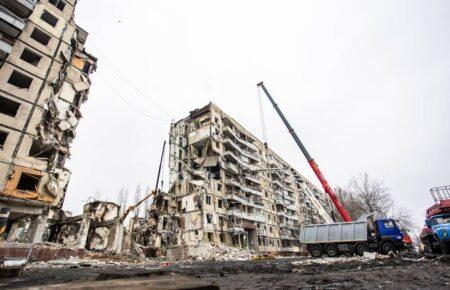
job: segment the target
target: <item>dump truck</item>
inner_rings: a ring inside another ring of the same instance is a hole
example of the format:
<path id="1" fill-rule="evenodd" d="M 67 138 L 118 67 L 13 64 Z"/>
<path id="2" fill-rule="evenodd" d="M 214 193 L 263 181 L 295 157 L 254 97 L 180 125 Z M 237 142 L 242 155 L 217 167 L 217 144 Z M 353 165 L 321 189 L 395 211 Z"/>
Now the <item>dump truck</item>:
<path id="1" fill-rule="evenodd" d="M 426 253 L 437 254 L 450 254 L 450 185 L 445 186 L 430 188 L 431 195 L 434 201 L 434 205 L 427 209 L 426 214 L 425 226 L 422 231 L 420 236 L 421 240 L 424 245 L 424 250 Z"/>
<path id="2" fill-rule="evenodd" d="M 356 253 L 361 256 L 366 252 L 378 252 L 384 254 L 401 250 L 405 247 L 403 240 L 404 236 L 401 230 L 393 219 L 372 219 L 373 214 L 362 216 L 358 221 L 348 222 L 340 222 L 328 224 L 320 224 L 302 225 L 300 232 L 300 243 L 306 245 L 308 250 L 312 257 L 321 257 L 324 253 L 330 257 L 335 257 L 341 254 L 350 256 Z"/>

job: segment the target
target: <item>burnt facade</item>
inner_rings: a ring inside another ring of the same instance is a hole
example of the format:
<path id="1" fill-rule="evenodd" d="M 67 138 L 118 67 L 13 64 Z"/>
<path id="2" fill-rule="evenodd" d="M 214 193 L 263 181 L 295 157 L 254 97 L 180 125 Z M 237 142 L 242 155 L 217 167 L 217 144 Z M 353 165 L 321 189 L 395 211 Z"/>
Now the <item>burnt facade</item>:
<path id="1" fill-rule="evenodd" d="M 8 210 L 8 221 L 4 233 L 0 236 L 1 240 L 25 242 L 36 242 L 41 240 L 49 211 L 61 209 L 71 173 L 65 166 L 65 161 L 70 155 L 70 144 L 76 136 L 75 132 L 81 116 L 81 106 L 87 99 L 91 83 L 89 76 L 96 68 L 96 58 L 86 52 L 84 47 L 88 34 L 75 24 L 74 13 L 77 0 L 0 0 L 0 207 Z"/>

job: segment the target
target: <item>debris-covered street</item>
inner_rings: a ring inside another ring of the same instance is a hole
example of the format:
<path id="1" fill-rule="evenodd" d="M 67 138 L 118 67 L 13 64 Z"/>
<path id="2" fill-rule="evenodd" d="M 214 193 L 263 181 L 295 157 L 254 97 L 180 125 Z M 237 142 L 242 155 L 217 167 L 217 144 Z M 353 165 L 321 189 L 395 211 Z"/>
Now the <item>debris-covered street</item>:
<path id="1" fill-rule="evenodd" d="M 410 289 L 428 287 L 430 279 L 434 281 L 433 289 L 448 289 L 450 285 L 450 259 L 442 257 L 425 258 L 419 255 L 409 255 L 405 257 L 382 257 L 376 258 L 352 257 L 310 259 L 306 258 L 283 258 L 268 260 L 236 261 L 188 261 L 180 262 L 152 261 L 131 264 L 109 260 L 57 260 L 46 263 L 35 263 L 28 266 L 21 277 L 1 280 L 0 287 L 3 289 L 29 287 L 45 289 L 103 289 L 110 288 L 121 289 L 125 287 L 129 289 L 234 289 L 301 289 L 332 288 L 363 289 L 386 288 Z"/>

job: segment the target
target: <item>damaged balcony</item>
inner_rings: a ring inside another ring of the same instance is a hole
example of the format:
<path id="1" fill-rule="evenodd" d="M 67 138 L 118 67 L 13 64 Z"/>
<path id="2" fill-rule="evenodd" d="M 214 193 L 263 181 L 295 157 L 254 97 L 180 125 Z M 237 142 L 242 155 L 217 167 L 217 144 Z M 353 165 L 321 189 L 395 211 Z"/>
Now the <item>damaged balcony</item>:
<path id="1" fill-rule="evenodd" d="M 22 18 L 26 18 L 27 17 L 31 14 L 34 9 L 36 2 L 35 0 L 0 0 L 0 4 L 1 4 L 7 7 L 12 11 Z"/>

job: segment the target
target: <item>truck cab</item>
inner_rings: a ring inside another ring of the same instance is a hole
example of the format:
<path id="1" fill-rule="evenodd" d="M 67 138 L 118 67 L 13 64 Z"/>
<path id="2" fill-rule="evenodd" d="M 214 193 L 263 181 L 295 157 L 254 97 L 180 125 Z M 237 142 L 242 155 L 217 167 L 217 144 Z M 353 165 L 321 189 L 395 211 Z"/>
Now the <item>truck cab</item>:
<path id="1" fill-rule="evenodd" d="M 427 227 L 431 229 L 438 239 L 438 240 L 443 241 L 450 241 L 450 213 L 446 214 L 442 214 L 434 216 L 427 220 L 426 221 Z"/>
<path id="2" fill-rule="evenodd" d="M 404 245 L 403 240 L 404 236 L 401 230 L 393 219 L 378 219 L 375 221 L 376 237 L 379 242 L 378 244 L 380 247 L 379 251 L 387 255 L 390 251 L 394 252 L 398 249 L 402 248 Z"/>

